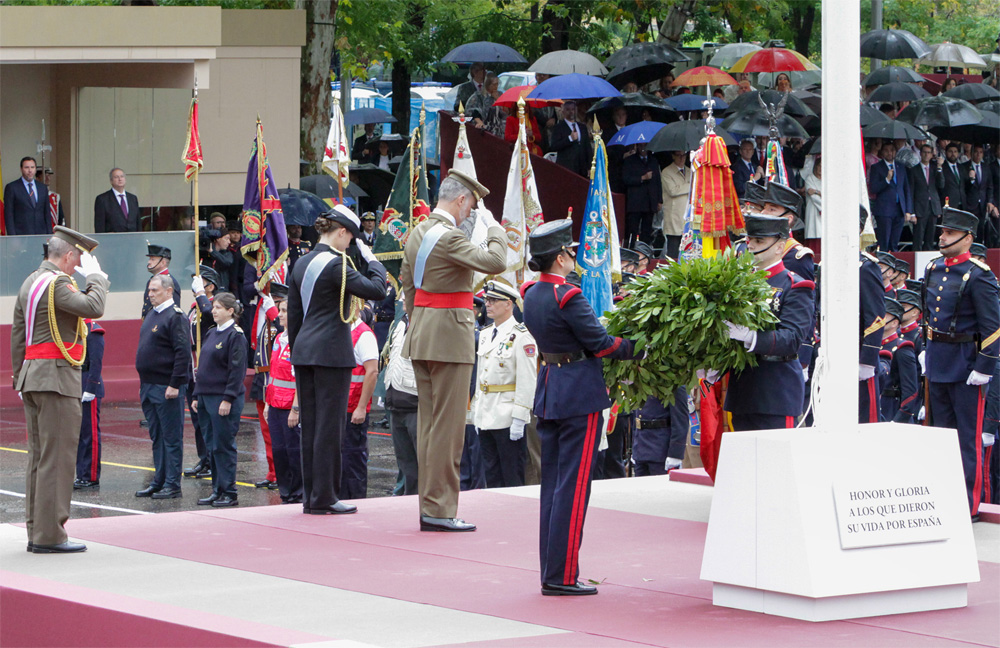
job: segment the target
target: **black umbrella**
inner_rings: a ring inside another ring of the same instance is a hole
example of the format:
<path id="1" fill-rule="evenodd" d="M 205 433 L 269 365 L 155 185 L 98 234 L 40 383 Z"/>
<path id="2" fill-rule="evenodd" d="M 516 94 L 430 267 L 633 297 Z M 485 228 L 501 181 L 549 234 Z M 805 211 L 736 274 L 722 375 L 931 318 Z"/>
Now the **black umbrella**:
<path id="1" fill-rule="evenodd" d="M 461 45 L 453 49 L 444 56 L 440 61 L 461 64 L 470 64 L 478 62 L 485 63 L 527 63 L 527 59 L 507 45 L 485 41 L 480 41 Z"/>
<path id="2" fill-rule="evenodd" d="M 996 144 L 1000 139 L 1000 114 L 991 111 L 983 113 L 983 118 L 979 123 L 952 127 L 934 127 L 929 130 L 940 138 L 955 140 L 965 143 Z"/>
<path id="3" fill-rule="evenodd" d="M 814 137 L 820 135 L 822 128 L 822 123 L 820 117 L 815 115 L 808 116 L 793 116 L 793 119 L 799 123 L 807 132 L 809 135 Z"/>
<path id="4" fill-rule="evenodd" d="M 663 43 L 637 43 L 622 48 L 609 57 L 604 64 L 610 70 L 619 66 L 628 58 L 635 56 L 653 57 L 658 62 L 675 64 L 685 62 L 690 62 L 692 59 L 678 49 Z"/>
<path id="5" fill-rule="evenodd" d="M 387 202 L 396 175 L 373 164 L 366 163 L 364 164 L 352 164 L 349 171 L 351 180 L 363 189 L 369 196 L 372 205 L 376 206 L 383 205 Z"/>
<path id="6" fill-rule="evenodd" d="M 968 83 L 959 85 L 944 93 L 943 96 L 964 100 L 973 103 L 977 103 L 1000 98 L 1000 93 L 994 88 L 983 83 Z"/>
<path id="7" fill-rule="evenodd" d="M 860 56 L 884 60 L 897 59 L 912 59 L 921 57 L 931 51 L 925 42 L 908 31 L 896 29 L 873 30 L 861 35 L 860 42 Z"/>
<path id="8" fill-rule="evenodd" d="M 363 124 L 394 123 L 398 120 L 388 112 L 384 110 L 376 108 L 358 108 L 347 112 L 344 117 L 345 126 Z"/>
<path id="9" fill-rule="evenodd" d="M 674 64 L 656 60 L 655 56 L 634 56 L 626 59 L 608 75 L 607 81 L 617 88 L 621 89 L 630 82 L 641 86 L 663 77 L 674 69 Z"/>
<path id="10" fill-rule="evenodd" d="M 794 97 L 801 100 L 815 115 L 820 116 L 822 111 L 822 96 L 817 92 L 813 92 L 806 90 L 793 90 L 790 94 Z"/>
<path id="11" fill-rule="evenodd" d="M 332 208 L 315 194 L 293 188 L 285 188 L 277 190 L 286 225 L 312 226 L 319 214 L 328 211 Z"/>
<path id="12" fill-rule="evenodd" d="M 862 128 L 862 134 L 864 139 L 873 139 L 877 138 L 886 139 L 927 139 L 927 135 L 920 129 L 908 123 L 894 120 L 876 123 Z"/>
<path id="13" fill-rule="evenodd" d="M 769 136 L 769 117 L 761 110 L 752 110 L 748 109 L 729 116 L 721 123 L 722 127 L 733 133 L 758 136 Z M 777 121 L 778 136 L 789 137 L 798 137 L 804 139 L 809 139 L 810 135 L 791 115 L 783 114 Z"/>
<path id="14" fill-rule="evenodd" d="M 1000 99 L 996 100 L 991 100 L 980 103 L 976 105 L 976 108 L 982 112 L 995 112 L 1000 113 Z"/>
<path id="15" fill-rule="evenodd" d="M 328 174 L 317 174 L 300 178 L 300 189 L 314 194 L 322 198 L 334 198 L 339 197 L 339 192 L 336 179 Z M 356 184 L 352 182 L 343 189 L 343 195 L 358 198 L 366 197 L 369 195 Z"/>
<path id="16" fill-rule="evenodd" d="M 966 125 L 979 123 L 982 119 L 982 113 L 967 101 L 940 95 L 913 102 L 909 105 L 896 118 L 920 127 L 931 127 L 940 126 L 945 127 Z"/>
<path id="17" fill-rule="evenodd" d="M 372 150 L 377 151 L 379 142 L 384 142 L 388 144 L 390 148 L 390 154 L 397 154 L 404 149 L 409 140 L 402 137 L 402 135 L 395 133 L 386 133 L 374 138 L 365 145 Z"/>
<path id="18" fill-rule="evenodd" d="M 588 114 L 597 114 L 602 117 L 610 117 L 616 107 L 622 106 L 626 108 L 629 123 L 643 119 L 643 111 L 648 111 L 653 120 L 668 123 L 679 119 L 676 110 L 667 104 L 658 95 L 636 92 L 638 93 L 626 93 L 619 97 L 610 97 L 597 102 L 588 110 Z"/>
<path id="19" fill-rule="evenodd" d="M 888 66 L 877 69 L 866 76 L 862 83 L 863 87 L 879 86 L 894 82 L 915 83 L 925 81 L 924 77 L 913 70 L 908 68 L 897 66 Z"/>
<path id="20" fill-rule="evenodd" d="M 868 101 L 873 102 L 906 102 L 915 101 L 922 98 L 931 97 L 930 93 L 919 86 L 911 83 L 899 82 L 892 82 L 879 87 L 869 95 Z"/>
<path id="21" fill-rule="evenodd" d="M 875 123 L 889 121 L 890 119 L 887 115 L 879 110 L 867 104 L 862 104 L 861 106 L 860 125 L 863 127 Z"/>
<path id="22" fill-rule="evenodd" d="M 736 97 L 729 106 L 729 112 L 734 113 L 746 110 L 760 110 L 758 97 L 762 97 L 765 103 L 777 106 L 781 101 L 785 93 L 775 90 L 764 90 L 748 92 Z M 785 106 L 785 114 L 796 116 L 809 116 L 817 114 L 806 105 L 804 101 L 792 93 L 788 93 L 788 97 Z"/>
<path id="23" fill-rule="evenodd" d="M 680 151 L 686 152 L 696 150 L 701 146 L 701 140 L 705 138 L 707 134 L 706 126 L 704 120 L 687 120 L 667 124 L 649 141 L 648 150 L 655 153 L 659 152 Z M 724 129 L 716 126 L 715 133 L 722 137 L 727 146 L 736 146 L 736 140 Z"/>

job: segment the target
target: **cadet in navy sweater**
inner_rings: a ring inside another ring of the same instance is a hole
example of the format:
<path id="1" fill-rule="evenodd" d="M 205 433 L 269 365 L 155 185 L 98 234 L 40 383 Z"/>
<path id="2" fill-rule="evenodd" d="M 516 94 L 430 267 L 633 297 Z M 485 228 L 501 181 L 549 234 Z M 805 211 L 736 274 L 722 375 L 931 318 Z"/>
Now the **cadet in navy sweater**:
<path id="1" fill-rule="evenodd" d="M 149 423 L 149 431 L 153 445 L 154 477 L 148 487 L 135 493 L 136 497 L 151 497 L 155 499 L 181 498 L 180 486 L 185 395 L 191 364 L 188 320 L 173 301 L 173 283 L 167 275 L 154 275 L 149 281 L 147 295 L 152 306 L 142 323 L 136 357 L 136 369 L 140 378 L 140 401 L 144 416 Z"/>
<path id="2" fill-rule="evenodd" d="M 236 323 L 242 313 L 242 306 L 232 293 L 218 293 L 214 300 L 211 312 L 216 325 L 205 337 L 199 361 L 194 393 L 198 398 L 195 406 L 199 412 L 204 436 L 211 457 L 213 492 L 209 497 L 198 499 L 198 504 L 219 507 L 238 506 L 238 501 L 235 486 L 237 455 L 235 440 L 244 403 L 245 393 L 243 384 L 247 365 L 247 344 L 245 336 Z"/>

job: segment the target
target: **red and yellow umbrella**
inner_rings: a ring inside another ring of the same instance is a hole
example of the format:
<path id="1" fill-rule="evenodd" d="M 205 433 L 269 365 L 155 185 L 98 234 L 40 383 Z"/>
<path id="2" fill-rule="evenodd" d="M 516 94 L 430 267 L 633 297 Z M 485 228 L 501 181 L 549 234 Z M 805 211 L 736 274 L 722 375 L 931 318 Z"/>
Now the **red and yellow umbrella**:
<path id="1" fill-rule="evenodd" d="M 713 86 L 730 85 L 738 85 L 737 81 L 731 76 L 720 69 L 709 66 L 700 66 L 684 71 L 669 85 L 674 86 L 701 87 L 707 85 Z"/>
<path id="2" fill-rule="evenodd" d="M 562 104 L 562 100 L 551 100 L 528 98 L 528 94 L 537 87 L 534 85 L 523 85 L 510 88 L 499 96 L 494 103 L 495 106 L 511 108 L 516 107 L 519 98 L 523 98 L 527 107 L 542 107 Z"/>
<path id="3" fill-rule="evenodd" d="M 734 73 L 767 72 L 816 71 L 818 67 L 807 58 L 797 52 L 783 48 L 765 48 L 748 54 L 741 58 L 730 68 L 729 72 Z"/>

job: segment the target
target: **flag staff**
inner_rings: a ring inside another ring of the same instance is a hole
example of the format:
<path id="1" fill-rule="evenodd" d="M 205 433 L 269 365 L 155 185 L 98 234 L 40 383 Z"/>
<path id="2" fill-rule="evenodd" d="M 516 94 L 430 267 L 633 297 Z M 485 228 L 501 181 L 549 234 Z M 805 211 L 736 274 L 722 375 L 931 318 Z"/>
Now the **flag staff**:
<path id="1" fill-rule="evenodd" d="M 200 166 L 196 164 L 192 181 L 193 193 L 193 211 L 194 245 L 194 265 L 195 275 L 200 277 L 199 240 L 199 174 Z M 196 370 L 200 356 L 201 346 L 201 311 L 195 298 L 196 334 L 195 338 L 196 352 L 193 364 Z M 197 110 L 198 96 L 198 89 L 197 76 L 195 75 L 194 81 L 192 115 L 189 119 L 193 120 Z M 199 142 L 199 155 L 200 153 L 200 140 Z"/>

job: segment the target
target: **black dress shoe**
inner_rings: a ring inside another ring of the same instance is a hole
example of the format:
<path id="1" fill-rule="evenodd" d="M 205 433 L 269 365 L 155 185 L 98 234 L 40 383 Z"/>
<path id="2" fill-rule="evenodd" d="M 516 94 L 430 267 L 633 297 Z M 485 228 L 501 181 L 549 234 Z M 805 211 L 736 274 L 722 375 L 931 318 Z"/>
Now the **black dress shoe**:
<path id="1" fill-rule="evenodd" d="M 234 507 L 239 505 L 237 497 L 227 495 L 223 495 L 211 503 L 211 506 L 219 508 L 224 507 Z"/>
<path id="2" fill-rule="evenodd" d="M 206 466 L 199 471 L 195 476 L 197 478 L 212 478 L 212 471 L 210 466 Z"/>
<path id="3" fill-rule="evenodd" d="M 181 489 L 177 488 L 171 489 L 164 489 L 152 494 L 151 498 L 157 500 L 181 498 L 182 494 Z"/>
<path id="4" fill-rule="evenodd" d="M 254 483 L 255 488 L 261 489 L 265 488 L 269 488 L 272 482 L 266 479 L 264 479 Z"/>
<path id="5" fill-rule="evenodd" d="M 971 523 L 977 523 L 979 522 L 981 518 L 979 513 L 976 514 L 971 516 Z"/>
<path id="6" fill-rule="evenodd" d="M 32 544 L 31 549 L 32 553 L 40 554 L 55 553 L 71 553 L 84 552 L 87 548 L 85 544 L 79 543 L 75 543 L 67 541 L 56 545 L 46 545 Z"/>
<path id="7" fill-rule="evenodd" d="M 270 490 L 277 490 L 279 489 L 279 485 L 276 481 L 272 481 L 271 483 L 270 481 L 267 487 Z"/>
<path id="8" fill-rule="evenodd" d="M 73 488 L 75 490 L 87 489 L 92 488 L 99 487 L 99 480 L 82 480 L 78 479 L 74 481 Z"/>
<path id="9" fill-rule="evenodd" d="M 304 508 L 304 512 L 308 514 L 315 515 L 353 514 L 357 512 L 357 507 L 340 501 L 326 507 L 316 508 Z"/>
<path id="10" fill-rule="evenodd" d="M 476 525 L 468 523 L 461 519 L 455 518 L 437 518 L 426 516 L 421 516 L 420 521 L 420 531 L 448 532 L 468 532 L 476 530 Z"/>
<path id="11" fill-rule="evenodd" d="M 143 498 L 144 497 L 150 497 L 154 494 L 159 492 L 163 488 L 161 487 L 150 486 L 142 490 L 135 492 L 135 497 Z"/>
<path id="12" fill-rule="evenodd" d="M 578 581 L 577 583 L 571 585 L 553 584 L 542 584 L 541 593 L 546 596 L 576 596 L 595 595 L 599 592 L 596 587 L 584 584 Z"/>
<path id="13" fill-rule="evenodd" d="M 34 545 L 33 544 L 32 542 L 28 542 L 27 545 L 26 550 L 27 548 L 27 552 L 31 553 Z"/>
<path id="14" fill-rule="evenodd" d="M 301 504 L 303 500 L 302 501 L 302 497 L 289 497 L 282 500 L 282 504 Z"/>
<path id="15" fill-rule="evenodd" d="M 197 504 L 205 506 L 212 505 L 220 497 L 215 493 L 213 493 L 207 497 L 198 499 Z"/>
<path id="16" fill-rule="evenodd" d="M 201 472 L 207 469 L 211 470 L 210 469 L 206 462 L 200 461 L 189 469 L 183 471 L 183 475 L 189 477 L 195 477 Z"/>

